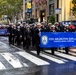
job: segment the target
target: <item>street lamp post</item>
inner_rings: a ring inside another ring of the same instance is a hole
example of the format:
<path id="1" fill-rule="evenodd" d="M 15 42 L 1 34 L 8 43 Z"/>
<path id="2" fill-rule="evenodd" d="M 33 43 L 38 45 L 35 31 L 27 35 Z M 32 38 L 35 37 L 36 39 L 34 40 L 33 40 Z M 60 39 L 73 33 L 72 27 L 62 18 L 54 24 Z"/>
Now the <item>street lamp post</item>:
<path id="1" fill-rule="evenodd" d="M 57 8 L 59 8 L 59 0 L 57 0 Z M 59 20 L 59 14 L 57 14 L 57 23 Z"/>

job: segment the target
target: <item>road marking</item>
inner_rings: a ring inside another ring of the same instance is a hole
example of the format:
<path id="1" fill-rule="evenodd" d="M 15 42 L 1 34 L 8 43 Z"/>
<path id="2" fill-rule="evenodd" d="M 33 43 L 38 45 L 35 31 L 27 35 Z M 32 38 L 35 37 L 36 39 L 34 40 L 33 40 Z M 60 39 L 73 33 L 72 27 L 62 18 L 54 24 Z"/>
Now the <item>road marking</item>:
<path id="1" fill-rule="evenodd" d="M 26 67 L 30 67 L 25 63 L 22 64 Z"/>
<path id="2" fill-rule="evenodd" d="M 76 61 L 76 57 L 69 55 L 65 54 L 55 51 L 55 55 L 68 59 L 74 61 Z M 49 50 L 44 50 L 47 52 L 51 53 L 51 51 Z"/>
<path id="3" fill-rule="evenodd" d="M 6 44 L 0 41 L 0 44 L 6 45 Z"/>
<path id="4" fill-rule="evenodd" d="M 75 51 L 69 51 L 69 54 L 76 56 L 76 52 L 75 54 L 76 49 Z M 59 50 L 57 51 L 65 53 L 65 50 Z"/>
<path id="5" fill-rule="evenodd" d="M 48 65 L 51 64 L 43 60 L 32 55 L 26 52 L 15 52 L 18 54 L 28 60 L 39 66 L 42 65 Z"/>
<path id="6" fill-rule="evenodd" d="M 11 65 L 15 68 L 20 68 L 24 66 L 20 63 L 19 59 L 16 58 L 16 57 L 9 53 L 1 53 L 1 54 Z M 26 65 L 26 67 L 27 67 L 27 66 Z"/>
<path id="7" fill-rule="evenodd" d="M 66 62 L 63 61 L 52 57 L 44 54 L 42 53 L 40 53 L 40 56 L 44 58 L 48 59 L 59 64 L 64 64 Z M 36 54 L 36 51 L 31 51 L 32 53 Z"/>
<path id="8" fill-rule="evenodd" d="M 26 52 L 22 49 L 12 45 L 11 46 L 17 49 L 21 50 L 21 52 L 15 52 L 20 55 L 26 59 L 30 61 L 39 66 L 40 65 L 49 65 L 51 64 L 47 62 L 34 56 Z M 41 64 L 41 62 L 42 62 L 42 63 Z"/>
<path id="9" fill-rule="evenodd" d="M 13 45 L 10 45 L 13 47 L 22 51 L 24 51 L 24 50 Z"/>
<path id="10" fill-rule="evenodd" d="M 5 70 L 6 69 L 4 65 L 0 62 L 0 70 Z"/>

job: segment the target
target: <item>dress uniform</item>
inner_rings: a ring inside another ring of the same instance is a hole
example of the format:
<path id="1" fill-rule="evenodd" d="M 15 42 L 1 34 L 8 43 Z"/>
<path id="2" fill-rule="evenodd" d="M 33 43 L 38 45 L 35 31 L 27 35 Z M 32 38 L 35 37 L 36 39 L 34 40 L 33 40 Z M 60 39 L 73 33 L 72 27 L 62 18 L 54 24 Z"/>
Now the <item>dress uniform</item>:
<path id="1" fill-rule="evenodd" d="M 13 25 L 12 22 L 8 28 L 8 32 L 9 40 L 9 44 L 12 44 L 12 39 L 13 29 Z"/>
<path id="2" fill-rule="evenodd" d="M 59 27 L 60 31 L 60 32 L 64 32 L 64 25 L 63 27 L 62 23 L 59 23 L 58 29 Z"/>
<path id="3" fill-rule="evenodd" d="M 51 30 L 52 23 L 49 23 L 48 26 L 47 31 L 50 32 Z"/>
<path id="4" fill-rule="evenodd" d="M 16 37 L 17 33 L 16 25 L 14 25 L 13 28 L 13 46 L 16 42 L 16 39 L 17 35 Z"/>
<path id="5" fill-rule="evenodd" d="M 17 42 L 17 46 L 21 45 L 21 41 L 22 37 L 20 27 L 20 25 L 18 25 L 17 28 L 17 36 L 16 40 Z"/>
<path id="6" fill-rule="evenodd" d="M 50 32 L 56 32 L 54 24 L 53 26 L 52 24 Z M 57 48 L 53 47 L 51 49 L 52 55 L 54 55 L 54 53 L 56 49 Z"/>
<path id="7" fill-rule="evenodd" d="M 35 44 L 35 29 L 33 24 L 31 28 L 32 38 L 32 45 L 34 48 Z"/>
<path id="8" fill-rule="evenodd" d="M 47 32 L 47 27 L 45 26 L 45 22 L 41 22 L 41 28 L 43 32 Z"/>
<path id="9" fill-rule="evenodd" d="M 65 28 L 64 32 L 71 32 L 71 28 L 70 30 L 69 25 L 65 25 Z M 69 52 L 69 47 L 65 47 L 65 53 L 68 54 Z"/>
<path id="10" fill-rule="evenodd" d="M 26 39 L 26 48 L 28 51 L 30 44 L 31 46 L 31 38 L 32 34 L 31 33 L 30 26 L 28 24 L 27 28 L 24 33 L 25 35 L 24 39 Z"/>
<path id="11" fill-rule="evenodd" d="M 54 26 L 55 24 L 55 30 L 58 32 L 60 32 L 59 23 L 57 22 L 55 22 Z"/>
<path id="12" fill-rule="evenodd" d="M 42 30 L 41 29 L 41 23 L 37 23 L 37 28 L 35 30 L 35 35 L 36 45 L 37 55 L 41 54 L 40 53 L 40 49 L 41 51 L 40 46 L 40 34 Z"/>
<path id="13" fill-rule="evenodd" d="M 23 45 L 23 49 L 26 45 L 26 40 L 24 38 L 24 33 L 26 29 L 26 22 L 24 22 L 23 25 L 23 27 L 21 27 L 21 32 Z"/>

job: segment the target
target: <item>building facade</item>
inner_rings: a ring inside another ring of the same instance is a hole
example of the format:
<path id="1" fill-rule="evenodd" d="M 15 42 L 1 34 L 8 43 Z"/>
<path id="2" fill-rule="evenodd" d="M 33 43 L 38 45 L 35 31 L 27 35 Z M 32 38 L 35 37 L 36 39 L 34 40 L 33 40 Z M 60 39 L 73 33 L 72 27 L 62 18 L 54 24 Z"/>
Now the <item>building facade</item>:
<path id="1" fill-rule="evenodd" d="M 56 21 L 60 22 L 63 21 L 75 19 L 72 13 L 72 9 L 71 11 L 72 7 L 71 3 L 73 1 L 71 0 L 23 0 L 24 7 L 23 8 L 24 11 L 23 14 L 24 17 L 23 17 L 26 21 L 28 19 L 28 15 L 29 15 L 27 12 L 27 3 L 30 2 L 31 2 L 32 6 L 32 12 L 30 17 L 35 19 L 39 19 L 37 20 L 41 22 L 44 20 L 48 20 L 49 16 L 53 14 L 55 15 Z M 57 14 L 56 8 L 57 9 L 58 8 L 62 9 L 58 12 L 61 12 Z"/>

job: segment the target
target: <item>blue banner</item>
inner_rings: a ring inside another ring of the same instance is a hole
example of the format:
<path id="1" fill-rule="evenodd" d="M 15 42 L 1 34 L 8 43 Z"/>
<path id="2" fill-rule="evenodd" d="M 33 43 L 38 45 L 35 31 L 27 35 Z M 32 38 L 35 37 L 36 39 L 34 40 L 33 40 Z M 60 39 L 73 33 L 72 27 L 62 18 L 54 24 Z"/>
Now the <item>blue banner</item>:
<path id="1" fill-rule="evenodd" d="M 76 47 L 76 33 L 75 32 L 71 33 L 73 32 L 43 32 L 41 33 L 40 42 L 40 47 L 45 48 L 58 47 Z"/>
<path id="2" fill-rule="evenodd" d="M 0 29 L 0 35 L 3 35 L 7 34 L 7 29 Z"/>

